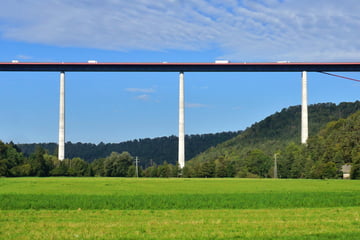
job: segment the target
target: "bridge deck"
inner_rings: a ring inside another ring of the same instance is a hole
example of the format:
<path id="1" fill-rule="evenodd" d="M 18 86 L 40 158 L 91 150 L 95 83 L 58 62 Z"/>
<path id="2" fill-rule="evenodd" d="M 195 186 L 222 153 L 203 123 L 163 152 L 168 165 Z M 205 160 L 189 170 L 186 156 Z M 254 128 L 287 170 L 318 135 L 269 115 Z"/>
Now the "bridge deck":
<path id="1" fill-rule="evenodd" d="M 30 72 L 34 71 L 43 72 L 59 72 L 63 71 L 68 72 L 299 72 L 303 71 L 316 72 L 324 71 L 335 72 L 356 72 L 360 71 L 360 62 L 320 63 L 269 63 L 102 63 L 49 63 L 33 62 L 35 63 L 26 62 L 8 63 L 2 62 L 0 65 L 0 71 L 25 71 Z"/>

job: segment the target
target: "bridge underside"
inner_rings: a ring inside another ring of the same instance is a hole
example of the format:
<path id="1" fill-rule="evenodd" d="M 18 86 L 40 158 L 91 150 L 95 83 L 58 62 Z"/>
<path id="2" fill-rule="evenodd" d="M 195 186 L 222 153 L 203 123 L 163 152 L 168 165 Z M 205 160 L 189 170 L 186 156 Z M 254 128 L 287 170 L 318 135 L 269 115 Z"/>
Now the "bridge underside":
<path id="1" fill-rule="evenodd" d="M 0 63 L 0 71 L 22 71 L 67 72 L 303 72 L 301 71 L 316 72 L 326 71 L 333 72 L 355 72 L 360 71 L 360 63 L 24 63 L 19 62 L 15 63 Z"/>

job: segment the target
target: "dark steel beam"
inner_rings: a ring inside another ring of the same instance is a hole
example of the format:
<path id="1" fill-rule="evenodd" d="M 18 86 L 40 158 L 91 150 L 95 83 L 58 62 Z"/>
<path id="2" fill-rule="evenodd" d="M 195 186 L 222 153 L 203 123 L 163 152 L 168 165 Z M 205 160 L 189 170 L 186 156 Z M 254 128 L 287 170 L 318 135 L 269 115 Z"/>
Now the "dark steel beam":
<path id="1" fill-rule="evenodd" d="M 303 71 L 314 72 L 326 71 L 333 72 L 356 72 L 360 71 L 360 63 L 25 63 L 18 62 L 14 63 L 0 63 L 0 71 L 52 72 L 125 72 L 299 72 Z"/>

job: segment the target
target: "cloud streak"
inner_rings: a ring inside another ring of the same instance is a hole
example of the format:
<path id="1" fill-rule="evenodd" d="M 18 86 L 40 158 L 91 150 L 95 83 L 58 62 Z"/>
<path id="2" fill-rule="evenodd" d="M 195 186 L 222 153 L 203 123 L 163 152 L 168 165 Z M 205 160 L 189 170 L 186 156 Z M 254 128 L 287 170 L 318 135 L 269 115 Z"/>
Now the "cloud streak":
<path id="1" fill-rule="evenodd" d="M 32 57 L 27 55 L 23 55 L 21 54 L 16 56 L 17 59 L 26 60 L 32 59 Z"/>
<path id="2" fill-rule="evenodd" d="M 151 94 L 156 92 L 154 88 L 126 88 L 125 91 L 128 92 L 135 94 L 139 94 L 134 97 L 135 100 L 146 101 L 150 101 L 151 99 Z"/>
<path id="3" fill-rule="evenodd" d="M 202 108 L 207 107 L 207 105 L 199 103 L 186 103 L 185 106 L 187 108 Z"/>
<path id="4" fill-rule="evenodd" d="M 150 99 L 150 95 L 146 94 L 141 94 L 143 95 L 139 95 L 135 97 L 135 99 L 143 101 L 149 101 Z"/>
<path id="5" fill-rule="evenodd" d="M 360 18 L 358 14 L 360 7 L 357 0 L 311 0 L 261 0 L 255 1 L 245 0 L 241 1 L 231 0 L 169 0 L 151 1 L 147 0 L 119 1 L 105 0 L 101 1 L 85 0 L 73 1 L 41 0 L 37 1 L 25 0 L 3 0 L 0 12 L 0 33 L 2 38 L 28 42 L 64 46 L 97 48 L 123 51 L 138 50 L 162 51 L 167 50 L 208 50 L 215 46 L 221 48 L 224 57 L 240 61 L 275 61 L 279 60 L 300 61 L 327 61 L 358 60 L 360 53 L 360 31 Z"/>
<path id="6" fill-rule="evenodd" d="M 152 88 L 126 88 L 125 90 L 128 92 L 132 92 L 143 93 L 153 93 L 156 91 Z"/>

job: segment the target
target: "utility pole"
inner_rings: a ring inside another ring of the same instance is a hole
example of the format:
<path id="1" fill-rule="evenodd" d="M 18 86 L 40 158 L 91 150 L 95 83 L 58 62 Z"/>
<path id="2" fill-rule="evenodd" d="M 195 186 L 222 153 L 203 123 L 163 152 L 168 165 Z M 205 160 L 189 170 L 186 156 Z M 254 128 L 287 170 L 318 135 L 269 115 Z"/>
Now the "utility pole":
<path id="1" fill-rule="evenodd" d="M 137 155 L 135 160 L 136 170 L 136 177 L 138 178 L 139 177 L 138 166 L 138 159 Z"/>
<path id="2" fill-rule="evenodd" d="M 275 153 L 274 156 L 274 174 L 273 178 L 278 178 L 277 165 L 277 157 L 278 153 Z"/>

